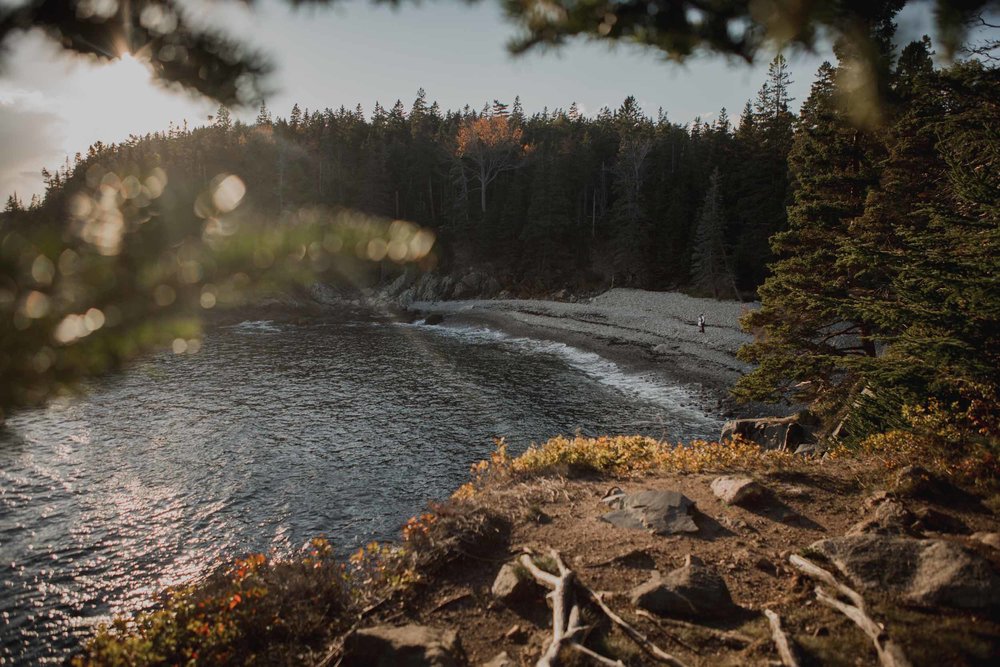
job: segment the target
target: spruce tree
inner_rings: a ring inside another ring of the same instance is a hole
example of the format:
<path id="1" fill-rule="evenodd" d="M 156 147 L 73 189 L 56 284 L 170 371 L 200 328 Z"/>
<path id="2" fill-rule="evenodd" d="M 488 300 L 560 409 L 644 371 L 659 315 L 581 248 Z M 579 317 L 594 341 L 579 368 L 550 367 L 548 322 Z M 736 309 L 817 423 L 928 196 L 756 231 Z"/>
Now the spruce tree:
<path id="1" fill-rule="evenodd" d="M 857 378 L 848 371 L 856 357 L 875 356 L 870 322 L 860 320 L 854 296 L 860 285 L 859 278 L 840 264 L 842 249 L 849 238 L 849 222 L 862 214 L 871 172 L 858 132 L 848 120 L 837 101 L 836 69 L 824 62 L 801 110 L 800 127 L 788 159 L 794 183 L 793 203 L 788 207 L 788 230 L 774 235 L 771 246 L 778 259 L 771 267 L 772 274 L 759 289 L 761 308 L 744 317 L 743 327 L 755 334 L 755 341 L 740 350 L 740 358 L 758 365 L 754 371 L 739 380 L 733 392 L 744 399 L 773 399 L 791 391 L 798 400 L 824 399 L 834 409 L 855 386 Z"/>
<path id="2" fill-rule="evenodd" d="M 739 298 L 726 256 L 724 230 L 725 222 L 723 216 L 719 169 L 715 168 L 712 172 L 695 233 L 691 264 L 691 276 L 692 286 L 701 293 L 709 293 L 717 300 L 723 292 L 729 291 Z"/>

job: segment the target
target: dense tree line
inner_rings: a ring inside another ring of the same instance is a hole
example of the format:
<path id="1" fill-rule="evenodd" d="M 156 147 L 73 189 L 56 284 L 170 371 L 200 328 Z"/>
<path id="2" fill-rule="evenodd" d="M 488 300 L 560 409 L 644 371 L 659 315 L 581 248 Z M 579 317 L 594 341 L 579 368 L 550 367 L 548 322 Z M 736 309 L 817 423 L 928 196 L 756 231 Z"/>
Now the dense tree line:
<path id="1" fill-rule="evenodd" d="M 652 118 L 631 99 L 586 118 L 576 106 L 526 115 L 519 101 L 444 112 L 420 90 L 411 105 L 308 111 L 295 106 L 287 118 L 275 118 L 264 104 L 253 123 L 236 122 L 224 106 L 208 127 L 182 127 L 110 146 L 96 145 L 47 177 L 47 194 L 26 207 L 13 195 L 2 218 L 4 277 L 0 299 L 14 326 L 3 331 L 5 373 L 86 375 L 102 359 L 124 357 L 110 341 L 96 358 L 78 339 L 97 345 L 87 329 L 108 317 L 141 328 L 177 304 L 212 305 L 278 263 L 314 275 L 330 266 L 326 250 L 373 261 L 383 279 L 417 256 L 406 253 L 417 229 L 432 230 L 437 240 L 432 264 L 440 271 L 488 270 L 507 286 L 527 294 L 564 286 L 626 285 L 656 289 L 684 288 L 713 297 L 758 295 L 763 306 L 743 322 L 756 338 L 741 354 L 758 366 L 736 386 L 737 395 L 755 400 L 794 395 L 830 415 L 865 414 L 857 433 L 890 426 L 904 407 L 936 402 L 963 416 L 968 431 L 997 437 L 1000 301 L 997 297 L 1000 104 L 997 71 L 975 60 L 937 69 L 927 40 L 893 51 L 893 7 L 888 7 L 867 26 L 880 55 L 857 58 L 849 41 L 837 44 L 838 63 L 822 65 L 797 119 L 789 108 L 787 63 L 777 56 L 756 100 L 748 101 L 735 125 L 723 109 L 712 123 L 673 124 L 662 111 Z M 386 221 L 372 242 L 369 223 L 353 225 L 359 240 L 317 231 L 304 224 L 339 211 L 362 212 Z M 858 67 L 879 67 L 885 106 L 860 110 L 851 92 Z M 40 389 L 2 397 L 4 406 L 35 402 L 51 389 L 41 380 Z M 258 234 L 225 232 L 235 220 L 253 218 Z M 72 343 L 39 348 L 39 341 L 68 331 Z M 225 203 L 235 182 L 242 202 L 234 212 Z M 122 310 L 130 290 L 141 305 Z M 95 324 L 82 302 L 96 303 Z M 60 248 L 75 243 L 70 260 Z"/>
<path id="2" fill-rule="evenodd" d="M 973 60 L 941 70 L 934 68 L 929 40 L 909 44 L 894 58 L 890 47 L 893 28 L 890 13 L 870 27 L 883 46 L 881 63 L 890 71 L 884 122 L 872 130 L 857 126 L 842 103 L 844 86 L 852 80 L 852 59 L 843 57 L 837 67 L 824 63 L 803 107 L 789 157 L 793 196 L 788 208 L 788 228 L 771 237 L 777 259 L 759 291 L 763 307 L 745 318 L 744 324 L 757 338 L 741 354 L 758 367 L 736 385 L 737 395 L 760 399 L 792 394 L 830 416 L 846 417 L 855 436 L 912 424 L 914 415 L 931 413 L 954 429 L 950 438 L 962 446 L 983 438 L 996 445 L 1000 430 L 1000 384 L 996 376 L 1000 357 L 1000 71 Z"/>
<path id="3" fill-rule="evenodd" d="M 673 124 L 662 111 L 651 119 L 630 96 L 615 110 L 604 108 L 591 119 L 572 106 L 526 116 L 518 99 L 510 106 L 497 101 L 481 110 L 442 111 L 420 91 L 408 108 L 398 101 L 389 109 L 377 104 L 368 116 L 359 107 L 310 111 L 294 106 L 287 118 L 274 118 L 265 104 L 252 124 L 237 122 L 223 106 L 209 128 L 180 128 L 110 146 L 98 145 L 59 172 L 45 175 L 49 188 L 45 208 L 53 215 L 71 184 L 95 164 L 115 172 L 145 172 L 154 167 L 164 169 L 173 187 L 193 192 L 220 173 L 234 173 L 242 179 L 254 209 L 277 220 L 285 213 L 316 205 L 411 221 L 437 232 L 444 271 L 489 267 L 509 286 L 527 291 L 566 286 L 613 284 L 660 289 L 697 284 L 713 295 L 721 283 L 731 298 L 735 287 L 749 295 L 763 277 L 769 257 L 767 238 L 783 227 L 787 184 L 786 163 L 794 120 L 789 108 L 787 64 L 778 55 L 757 100 L 747 105 L 736 130 L 723 109 L 713 123 Z M 717 259 L 696 265 L 700 275 L 692 275 L 699 214 L 713 173 L 718 172 Z"/>

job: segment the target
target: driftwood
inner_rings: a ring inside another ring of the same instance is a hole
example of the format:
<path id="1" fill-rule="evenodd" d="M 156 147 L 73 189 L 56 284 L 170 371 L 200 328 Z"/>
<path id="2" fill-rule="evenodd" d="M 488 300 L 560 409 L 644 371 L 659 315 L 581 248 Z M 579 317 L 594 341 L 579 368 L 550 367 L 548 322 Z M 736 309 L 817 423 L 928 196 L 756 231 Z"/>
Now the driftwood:
<path id="1" fill-rule="evenodd" d="M 566 567 L 558 553 L 553 550 L 552 555 L 559 571 L 558 577 L 537 567 L 529 555 L 523 555 L 519 561 L 529 571 L 536 581 L 553 589 L 550 595 L 553 605 L 553 636 L 546 651 L 536 663 L 537 667 L 550 667 L 558 664 L 558 654 L 564 645 L 576 643 L 576 638 L 584 629 L 579 623 L 579 607 L 574 603 L 572 586 L 575 574 Z"/>
<path id="2" fill-rule="evenodd" d="M 846 603 L 830 595 L 820 586 L 816 587 L 815 594 L 818 601 L 842 613 L 853 622 L 872 640 L 880 662 L 885 667 L 912 667 L 901 648 L 890 639 L 885 629 L 867 614 L 864 600 L 860 594 L 837 580 L 831 572 L 802 557 L 792 554 L 789 559 L 792 565 L 807 575 L 831 586 L 841 595 L 850 600 L 851 604 Z"/>
<path id="3" fill-rule="evenodd" d="M 799 663 L 797 659 L 791 643 L 787 635 L 782 629 L 780 617 L 770 609 L 765 609 L 764 613 L 770 625 L 772 636 L 782 662 L 785 667 L 799 667 Z"/>
<path id="4" fill-rule="evenodd" d="M 558 576 L 544 571 L 535 564 L 530 555 L 522 555 L 519 561 L 538 582 L 551 589 L 550 597 L 553 604 L 553 636 L 545 652 L 536 663 L 536 667 L 552 667 L 558 664 L 558 654 L 563 647 L 569 647 L 604 665 L 617 666 L 623 664 L 599 654 L 581 644 L 579 638 L 587 628 L 579 624 L 580 608 L 576 603 L 575 588 L 581 592 L 598 607 L 611 622 L 621 628 L 625 634 L 641 648 L 659 661 L 674 667 L 687 667 L 684 663 L 656 646 L 641 633 L 613 612 L 594 591 L 577 580 L 573 572 L 566 566 L 558 552 L 552 550 L 551 555 L 559 572 Z"/>

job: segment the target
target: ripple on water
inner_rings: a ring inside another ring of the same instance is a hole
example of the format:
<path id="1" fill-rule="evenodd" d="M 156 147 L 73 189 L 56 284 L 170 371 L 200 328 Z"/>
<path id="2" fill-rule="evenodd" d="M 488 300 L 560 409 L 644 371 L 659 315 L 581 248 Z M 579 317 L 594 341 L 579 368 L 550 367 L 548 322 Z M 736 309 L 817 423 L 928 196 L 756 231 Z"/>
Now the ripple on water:
<path id="1" fill-rule="evenodd" d="M 491 451 L 493 437 L 506 436 L 514 451 L 554 435 L 636 432 L 665 435 L 663 428 L 635 425 L 664 423 L 671 439 L 715 433 L 719 422 L 699 412 L 685 391 L 628 373 L 596 355 L 558 344 L 513 337 L 483 329 L 320 323 L 303 326 L 261 319 L 209 332 L 199 355 L 158 355 L 117 376 L 93 384 L 84 396 L 13 416 L 0 436 L 0 659 L 16 663 L 60 662 L 102 619 L 144 607 L 156 591 L 197 577 L 224 560 L 256 550 L 286 555 L 315 535 L 327 535 L 343 554 L 372 539 L 392 539 L 405 519 L 421 510 L 427 501 L 445 497 L 467 478 L 469 465 Z"/>

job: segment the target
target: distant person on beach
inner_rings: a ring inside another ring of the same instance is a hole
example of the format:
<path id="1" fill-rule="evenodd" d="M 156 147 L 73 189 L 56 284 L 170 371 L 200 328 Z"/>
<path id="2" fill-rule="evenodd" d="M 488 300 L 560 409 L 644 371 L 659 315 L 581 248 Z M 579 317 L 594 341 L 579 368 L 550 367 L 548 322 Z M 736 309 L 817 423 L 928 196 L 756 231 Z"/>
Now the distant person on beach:
<path id="1" fill-rule="evenodd" d="M 705 318 L 704 313 L 701 313 L 698 318 L 698 328 L 700 333 L 705 333 Z"/>

